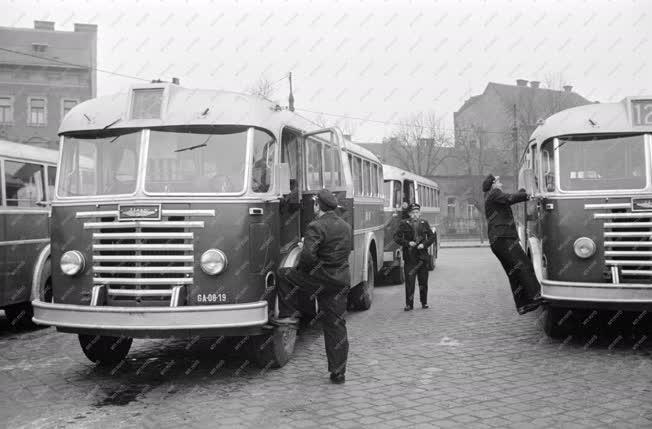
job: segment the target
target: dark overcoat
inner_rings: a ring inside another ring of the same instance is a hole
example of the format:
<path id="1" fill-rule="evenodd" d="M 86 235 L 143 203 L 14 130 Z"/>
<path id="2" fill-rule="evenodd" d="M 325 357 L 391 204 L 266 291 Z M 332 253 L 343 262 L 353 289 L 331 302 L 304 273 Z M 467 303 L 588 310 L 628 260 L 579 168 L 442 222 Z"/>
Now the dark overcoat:
<path id="1" fill-rule="evenodd" d="M 523 189 L 515 193 L 506 193 L 499 189 L 495 188 L 486 194 L 485 201 L 485 214 L 488 226 L 488 237 L 490 242 L 494 242 L 497 237 L 519 239 L 512 211 L 510 206 L 516 203 L 522 202 L 528 200 L 528 195 Z"/>
<path id="2" fill-rule="evenodd" d="M 403 219 L 400 223 L 394 235 L 394 241 L 402 247 L 405 262 L 414 264 L 419 260 L 427 262 L 430 257 L 427 249 L 435 242 L 435 236 L 430 227 L 429 223 L 424 219 L 418 219 L 417 232 L 415 237 L 415 231 L 411 224 L 411 219 Z M 408 244 L 412 241 L 424 245 L 424 249 L 417 249 L 416 246 L 412 248 Z"/>

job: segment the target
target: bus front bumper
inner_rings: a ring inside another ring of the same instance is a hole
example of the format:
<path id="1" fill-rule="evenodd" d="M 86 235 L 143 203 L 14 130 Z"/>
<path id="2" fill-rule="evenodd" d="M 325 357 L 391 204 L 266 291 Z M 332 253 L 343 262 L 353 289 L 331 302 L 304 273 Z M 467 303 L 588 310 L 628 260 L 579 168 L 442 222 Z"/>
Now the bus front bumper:
<path id="1" fill-rule="evenodd" d="M 34 310 L 33 321 L 38 324 L 52 326 L 66 332 L 117 334 L 128 336 L 138 336 L 157 337 L 177 333 L 216 332 L 263 326 L 268 323 L 268 301 L 260 301 L 251 303 L 176 307 L 122 307 L 79 305 L 50 303 L 34 299 L 32 303 Z"/>
<path id="2" fill-rule="evenodd" d="M 652 284 L 634 283 L 605 283 L 571 282 L 548 280 L 542 280 L 541 285 L 541 295 L 546 301 L 553 302 L 558 302 L 595 304 L 598 307 L 613 308 L 617 309 L 630 307 L 635 308 L 647 308 L 652 309 Z"/>

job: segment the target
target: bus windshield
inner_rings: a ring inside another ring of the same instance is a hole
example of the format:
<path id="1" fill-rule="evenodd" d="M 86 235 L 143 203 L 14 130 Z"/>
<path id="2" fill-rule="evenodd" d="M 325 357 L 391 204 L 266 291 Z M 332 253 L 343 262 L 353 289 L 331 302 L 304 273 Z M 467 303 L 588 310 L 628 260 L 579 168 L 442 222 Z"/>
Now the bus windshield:
<path id="1" fill-rule="evenodd" d="M 136 181 L 138 173 L 138 162 L 141 142 L 141 131 L 127 130 L 108 130 L 103 134 L 88 136 L 65 136 L 62 145 L 61 168 L 60 178 L 58 186 L 58 195 L 64 197 L 127 194 L 135 193 L 136 188 Z"/>
<path id="2" fill-rule="evenodd" d="M 629 189 L 643 189 L 646 185 L 645 150 L 644 136 L 637 136 L 576 138 L 559 139 L 558 151 L 560 171 L 560 185 L 562 190 L 569 191 Z"/>
<path id="3" fill-rule="evenodd" d="M 247 137 L 249 132 L 254 132 L 253 128 L 238 126 L 217 126 L 219 127 L 184 129 L 152 129 L 150 133 L 145 182 L 145 191 L 153 193 L 235 193 L 244 191 Z"/>

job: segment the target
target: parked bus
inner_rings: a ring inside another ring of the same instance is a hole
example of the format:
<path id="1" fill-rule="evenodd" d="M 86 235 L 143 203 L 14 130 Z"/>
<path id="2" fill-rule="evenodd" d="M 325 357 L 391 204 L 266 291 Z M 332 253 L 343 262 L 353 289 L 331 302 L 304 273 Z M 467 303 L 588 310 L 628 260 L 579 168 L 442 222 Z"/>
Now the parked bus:
<path id="1" fill-rule="evenodd" d="M 17 327 L 31 326 L 32 314 L 31 300 L 37 297 L 32 290 L 33 272 L 40 253 L 49 244 L 48 214 L 49 210 L 48 205 L 53 193 L 58 155 L 56 150 L 40 148 L 28 145 L 0 140 L 0 166 L 2 181 L 2 197 L 0 213 L 0 263 L 2 268 L 0 272 L 3 286 L 0 295 L 0 309 L 4 310 L 10 325 Z M 42 298 L 47 301 L 50 297 L 50 264 L 43 264 L 41 282 L 35 291 L 43 294 Z"/>
<path id="2" fill-rule="evenodd" d="M 51 247 L 41 253 L 39 270 L 51 259 L 53 302 L 34 300 L 35 322 L 56 327 L 59 331 L 77 334 L 83 351 L 92 362 L 113 363 L 126 357 L 133 338 L 179 336 L 244 336 L 255 362 L 263 366 L 284 366 L 294 349 L 296 330 L 271 323 L 277 315 L 276 285 L 279 268 L 295 267 L 300 251 L 299 242 L 308 223 L 314 218 L 313 197 L 325 186 L 339 197 L 341 216 L 353 226 L 354 238 L 350 256 L 352 279 L 348 308 L 362 310 L 371 306 L 376 267 L 382 266 L 383 230 L 382 166 L 372 153 L 344 139 L 339 129 L 320 129 L 305 118 L 258 97 L 223 91 L 186 89 L 174 84 L 155 83 L 132 87 L 126 93 L 96 98 L 77 105 L 66 115 L 60 127 L 61 159 L 51 220 Z"/>
<path id="3" fill-rule="evenodd" d="M 439 187 L 436 182 L 399 168 L 385 164 L 383 167 L 385 200 L 384 201 L 385 242 L 384 253 L 384 264 L 382 270 L 383 278 L 389 283 L 395 284 L 404 282 L 403 261 L 401 251 L 401 247 L 396 244 L 393 239 L 394 234 L 404 213 L 404 208 L 410 204 L 415 202 L 421 205 L 421 214 L 423 219 L 427 220 L 435 234 L 435 243 L 428 249 L 433 262 L 430 266 L 434 269 L 439 246 L 439 239 L 436 231 L 440 221 L 439 192 Z"/>
<path id="4" fill-rule="evenodd" d="M 592 104 L 565 110 L 550 117 L 534 131 L 525 155 L 519 178 L 519 187 L 524 187 L 536 197 L 528 203 L 518 227 L 522 245 L 531 258 L 541 286 L 541 296 L 548 302 L 544 323 L 546 333 L 554 337 L 563 336 L 578 327 L 593 329 L 601 323 L 595 310 L 622 312 L 628 310 L 652 310 L 652 189 L 651 173 L 652 125 L 652 97 L 629 97 L 618 103 Z"/>

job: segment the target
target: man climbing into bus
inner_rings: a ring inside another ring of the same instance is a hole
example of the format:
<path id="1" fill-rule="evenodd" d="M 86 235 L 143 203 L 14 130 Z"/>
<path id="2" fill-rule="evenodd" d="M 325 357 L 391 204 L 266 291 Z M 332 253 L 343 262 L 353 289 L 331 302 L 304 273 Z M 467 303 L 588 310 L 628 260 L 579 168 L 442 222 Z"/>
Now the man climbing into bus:
<path id="1" fill-rule="evenodd" d="M 420 204 L 414 203 L 410 205 L 408 210 L 409 218 L 401 221 L 394 237 L 396 243 L 402 246 L 404 262 L 405 278 L 406 305 L 404 310 L 409 311 L 413 309 L 415 286 L 417 278 L 419 283 L 420 301 L 423 309 L 430 308 L 427 303 L 428 285 L 428 271 L 431 256 L 428 252 L 428 248 L 435 242 L 435 236 L 426 220 L 420 218 Z"/>
<path id="2" fill-rule="evenodd" d="M 500 177 L 489 174 L 482 183 L 482 189 L 485 194 L 485 214 L 488 225 L 488 235 L 491 249 L 501 263 L 508 277 L 518 313 L 523 314 L 534 310 L 541 305 L 540 287 L 531 262 L 524 252 L 520 244 L 512 212 L 511 205 L 528 200 L 529 196 L 524 189 L 512 194 L 503 192 Z"/>
<path id="3" fill-rule="evenodd" d="M 313 206 L 316 218 L 307 226 L 297 267 L 280 273 L 280 281 L 278 285 L 279 301 L 279 318 L 275 322 L 281 324 L 295 324 L 297 314 L 297 296 L 299 292 L 318 299 L 319 309 L 317 318 L 321 319 L 331 382 L 338 384 L 344 383 L 349 344 L 344 316 L 347 306 L 347 300 L 351 277 L 348 260 L 352 245 L 352 232 L 350 226 L 333 211 L 338 207 L 338 201 L 330 191 L 324 189 L 319 192 L 314 200 Z"/>

